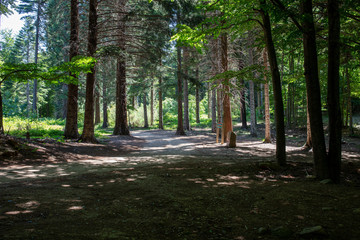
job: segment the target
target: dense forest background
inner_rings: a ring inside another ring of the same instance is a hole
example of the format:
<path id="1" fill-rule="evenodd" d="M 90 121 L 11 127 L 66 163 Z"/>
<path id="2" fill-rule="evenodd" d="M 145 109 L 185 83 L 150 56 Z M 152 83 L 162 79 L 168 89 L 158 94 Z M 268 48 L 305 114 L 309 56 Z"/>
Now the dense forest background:
<path id="1" fill-rule="evenodd" d="M 67 138 L 93 142 L 101 135 L 102 128 L 115 134 L 129 135 L 134 127 L 177 129 L 176 133 L 182 135 L 197 127 L 208 127 L 215 133 L 218 123 L 222 123 L 226 142 L 228 133 L 238 124 L 250 130 L 249 134 L 263 138 L 268 142 L 276 139 L 276 157 L 280 166 L 286 162 L 285 143 L 285 129 L 308 129 L 308 140 L 303 147 L 314 148 L 314 158 L 320 179 L 338 175 L 331 170 L 340 159 L 341 129 L 351 136 L 359 136 L 360 90 L 359 70 L 360 68 L 358 30 L 360 26 L 360 3 L 354 0 L 334 1 L 286 1 L 244 1 L 240 0 L 200 1 L 176 0 L 172 1 L 118 0 L 95 1 L 23 0 L 18 2 L 6 1 L 1 2 L 1 14 L 8 15 L 15 11 L 23 14 L 24 26 L 17 35 L 9 31 L 1 31 L 0 53 L 1 69 L 1 133 L 26 137 L 56 137 L 60 140 Z M 73 60 L 81 55 L 96 59 L 96 65 L 90 64 L 87 69 Z M 337 161 L 327 156 L 324 136 L 329 133 L 330 152 L 334 149 Z M 257 130 L 257 124 L 265 124 L 265 133 Z M 67 63 L 73 63 L 69 68 L 63 67 Z M 58 77 L 70 74 L 71 78 Z"/>

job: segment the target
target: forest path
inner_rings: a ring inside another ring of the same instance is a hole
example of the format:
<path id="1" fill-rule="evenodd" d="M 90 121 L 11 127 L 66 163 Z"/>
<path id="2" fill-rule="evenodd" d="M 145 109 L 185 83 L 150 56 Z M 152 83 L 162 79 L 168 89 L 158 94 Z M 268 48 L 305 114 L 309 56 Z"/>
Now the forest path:
<path id="1" fill-rule="evenodd" d="M 128 169 L 136 167 L 142 167 L 154 165 L 169 164 L 183 161 L 204 163 L 209 162 L 217 162 L 223 164 L 231 164 L 241 162 L 248 162 L 274 160 L 274 144 L 264 144 L 259 140 L 249 139 L 245 137 L 238 136 L 238 146 L 235 148 L 227 148 L 225 143 L 222 145 L 215 142 L 215 135 L 206 131 L 198 131 L 188 132 L 188 136 L 176 136 L 175 131 L 157 130 L 138 130 L 131 132 L 132 136 L 109 136 L 109 139 L 104 140 L 102 144 L 91 144 L 71 142 L 61 143 L 37 144 L 38 150 L 46 152 L 45 158 L 40 159 L 33 159 L 35 162 L 25 160 L 27 156 L 14 163 L 0 166 L 0 184 L 7 183 L 19 180 L 22 181 L 27 180 L 79 175 L 89 173 L 105 174 L 118 169 Z"/>

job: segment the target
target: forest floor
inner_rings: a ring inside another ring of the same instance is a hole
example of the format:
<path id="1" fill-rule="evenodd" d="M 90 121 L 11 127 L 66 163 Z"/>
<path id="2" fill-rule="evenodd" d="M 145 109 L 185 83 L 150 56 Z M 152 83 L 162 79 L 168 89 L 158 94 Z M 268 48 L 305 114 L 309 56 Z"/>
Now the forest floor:
<path id="1" fill-rule="evenodd" d="M 275 163 L 275 143 L 265 144 L 258 138 L 253 138 L 248 135 L 238 135 L 236 149 L 215 143 L 215 135 L 204 130 L 190 131 L 187 136 L 175 136 L 173 131 L 147 130 L 132 131 L 132 136 L 110 136 L 99 144 L 89 144 L 73 142 L 58 142 L 49 139 L 45 140 L 20 141 L 10 138 L 0 140 L 21 150 L 0 157 L 0 239 L 239 239 L 359 239 L 360 233 L 360 138 L 345 138 L 343 149 L 342 184 L 333 184 L 328 181 L 319 182 L 313 178 L 312 153 L 301 150 L 307 134 L 302 132 L 287 132 L 287 144 L 288 166 L 279 168 Z"/>

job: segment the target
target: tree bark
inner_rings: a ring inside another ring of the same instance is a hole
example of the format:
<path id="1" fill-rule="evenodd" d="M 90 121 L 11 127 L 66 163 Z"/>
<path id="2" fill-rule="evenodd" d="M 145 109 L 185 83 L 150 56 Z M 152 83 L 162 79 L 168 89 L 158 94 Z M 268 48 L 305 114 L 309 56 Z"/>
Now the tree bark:
<path id="1" fill-rule="evenodd" d="M 2 95 L 1 86 L 1 82 L 0 85 L 0 135 L 3 135 L 4 133 L 3 117 L 3 108 Z"/>
<path id="2" fill-rule="evenodd" d="M 195 91 L 196 103 L 196 123 L 199 124 L 200 124 L 200 101 L 199 90 L 199 86 L 197 83 Z M 196 72 L 196 77 L 199 81 L 199 67 L 197 67 Z"/>
<path id="3" fill-rule="evenodd" d="M 354 135 L 353 120 L 352 111 L 351 94 L 350 73 L 349 75 L 348 68 L 347 66 L 345 69 L 345 76 L 347 84 L 347 106 L 349 118 L 349 132 L 350 136 Z"/>
<path id="4" fill-rule="evenodd" d="M 176 135 L 186 135 L 184 130 L 183 121 L 182 99 L 182 75 L 181 70 L 182 72 L 181 57 L 181 49 L 178 45 L 177 50 L 177 88 L 178 92 L 177 93 L 178 113 L 178 124 L 177 128 Z"/>
<path id="5" fill-rule="evenodd" d="M 147 109 L 146 93 L 144 93 L 143 98 L 143 102 L 144 118 L 144 128 L 148 128 L 149 126 L 148 122 Z"/>
<path id="6" fill-rule="evenodd" d="M 98 142 L 95 137 L 94 132 L 94 100 L 95 78 L 95 67 L 91 68 L 91 73 L 88 73 L 86 79 L 86 97 L 85 104 L 84 125 L 83 132 L 79 140 L 83 142 L 91 142 L 95 143 Z M 96 51 L 97 45 L 97 0 L 89 0 L 89 18 L 88 41 L 88 52 L 89 56 L 94 56 Z"/>
<path id="7" fill-rule="evenodd" d="M 100 123 L 101 122 L 100 113 L 100 95 L 99 90 L 96 89 L 95 92 L 95 125 Z"/>
<path id="8" fill-rule="evenodd" d="M 329 126 L 329 158 L 330 176 L 333 182 L 338 183 L 340 182 L 341 161 L 341 146 L 342 128 L 339 90 L 340 86 L 339 82 L 340 82 L 339 70 L 340 64 L 340 23 L 339 0 L 328 0 L 328 17 L 329 25 L 328 48 L 328 94 L 327 98 L 328 102 Z"/>
<path id="9" fill-rule="evenodd" d="M 224 131 L 222 132 L 226 135 L 224 135 L 224 142 L 227 142 L 231 139 L 228 139 L 228 132 L 232 132 L 233 130 L 231 113 L 230 92 L 229 79 L 224 79 L 223 82 L 224 91 L 223 108 L 223 125 Z M 227 33 L 226 35 L 225 33 L 221 35 L 221 62 L 222 72 L 226 72 L 228 69 L 228 50 Z"/>
<path id="10" fill-rule="evenodd" d="M 78 125 L 78 84 L 69 84 L 68 87 L 67 108 L 66 117 L 66 123 L 65 127 L 64 136 L 67 139 L 75 139 L 79 138 Z M 79 15 L 78 0 L 71 0 L 71 18 L 70 41 L 70 45 L 69 55 L 70 62 L 73 58 L 79 54 Z"/>
<path id="11" fill-rule="evenodd" d="M 210 87 L 210 83 L 207 83 L 208 102 L 207 106 L 208 114 L 208 119 L 211 119 L 211 101 L 212 97 L 211 94 L 212 92 Z"/>
<path id="12" fill-rule="evenodd" d="M 103 89 L 102 94 L 103 110 L 103 123 L 102 128 L 108 128 L 109 124 L 108 123 L 108 105 L 106 96 L 107 94 L 106 76 L 104 73 L 103 78 Z"/>
<path id="13" fill-rule="evenodd" d="M 190 131 L 189 109 L 189 100 L 188 81 L 188 71 L 189 63 L 188 65 L 189 57 L 189 52 L 187 47 L 183 47 L 183 70 L 184 74 L 183 81 L 183 87 L 184 107 L 184 130 Z"/>
<path id="14" fill-rule="evenodd" d="M 38 62 L 38 55 L 39 43 L 40 25 L 41 4 L 41 0 L 37 0 L 37 13 L 35 27 L 36 27 L 35 44 L 35 64 L 39 63 Z M 36 114 L 37 117 L 38 115 L 37 103 L 38 99 L 37 94 L 38 84 L 38 80 L 36 79 L 34 79 L 33 96 L 33 113 Z"/>
<path id="15" fill-rule="evenodd" d="M 240 94 L 240 114 L 242 126 L 242 128 L 247 128 L 246 108 L 246 103 L 245 86 L 244 79 L 239 79 L 241 87 Z M 244 68 L 245 64 L 243 60 L 244 59 L 239 59 L 238 66 L 238 70 L 242 70 Z"/>
<path id="16" fill-rule="evenodd" d="M 264 9 L 267 0 L 260 0 L 260 2 L 262 9 L 261 13 L 264 26 L 264 34 L 265 40 L 271 72 L 275 107 L 275 113 L 276 135 L 276 155 L 277 163 L 281 166 L 286 165 L 286 145 L 285 134 L 284 115 L 284 111 L 282 95 L 281 82 L 278 66 L 275 48 L 273 43 L 271 27 L 270 18 L 268 13 Z"/>
<path id="17" fill-rule="evenodd" d="M 113 135 L 130 135 L 130 133 L 128 125 L 127 110 L 126 87 L 126 63 L 124 59 L 119 57 L 118 57 L 117 61 L 116 88 L 116 110 L 115 125 L 113 133 Z"/>
<path id="18" fill-rule="evenodd" d="M 150 115 L 150 125 L 153 126 L 154 120 L 154 92 L 153 85 L 153 81 L 152 79 L 151 86 L 150 105 L 151 110 Z"/>
<path id="19" fill-rule="evenodd" d="M 312 149 L 313 145 L 312 143 L 311 132 L 311 128 L 309 112 L 308 105 L 308 97 L 307 99 L 307 103 L 306 107 L 307 111 L 307 138 L 306 142 L 302 148 L 305 150 L 309 150 Z"/>
<path id="20" fill-rule="evenodd" d="M 304 59 L 304 64 L 307 93 L 307 97 L 309 102 L 308 106 L 311 128 L 311 133 L 313 145 L 313 152 L 316 176 L 320 179 L 325 179 L 329 178 L 329 169 L 324 134 L 321 107 L 321 102 L 320 85 L 318 71 L 318 64 L 316 40 L 316 35 L 313 16 L 312 5 L 312 0 L 303 0 L 301 5 L 304 16 L 302 24 L 303 31 Z"/>
<path id="21" fill-rule="evenodd" d="M 159 129 L 164 129 L 163 124 L 163 101 L 162 97 L 163 99 L 162 92 L 162 77 L 161 72 L 160 70 L 159 81 L 159 88 L 158 92 L 159 102 Z M 161 65 L 161 60 L 160 62 L 160 67 Z"/>
<path id="22" fill-rule="evenodd" d="M 264 99 L 265 117 L 265 137 L 264 142 L 267 143 L 271 143 L 271 137 L 270 118 L 270 111 L 269 92 L 269 86 L 268 81 L 266 76 L 265 75 L 264 94 Z M 263 60 L 264 62 L 265 70 L 268 71 L 268 62 L 266 49 L 264 49 L 263 54 Z"/>
<path id="23" fill-rule="evenodd" d="M 251 124 L 250 129 L 250 135 L 253 136 L 257 136 L 256 127 L 256 120 L 255 101 L 255 96 L 254 83 L 251 79 L 249 82 L 250 100 L 250 120 Z M 248 48 L 249 54 L 249 61 L 250 65 L 253 65 L 253 50 L 249 45 L 249 50 Z"/>

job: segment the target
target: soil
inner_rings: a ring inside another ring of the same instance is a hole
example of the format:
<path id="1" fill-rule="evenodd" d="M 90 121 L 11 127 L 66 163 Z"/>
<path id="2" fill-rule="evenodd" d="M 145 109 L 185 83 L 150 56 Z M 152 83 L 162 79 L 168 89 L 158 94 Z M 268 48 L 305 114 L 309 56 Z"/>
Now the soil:
<path id="1" fill-rule="evenodd" d="M 288 166 L 279 168 L 275 162 L 275 143 L 265 144 L 259 139 L 243 135 L 237 137 L 237 148 L 229 148 L 215 142 L 215 135 L 203 130 L 190 131 L 187 136 L 175 136 L 175 131 L 147 130 L 132 131 L 132 136 L 111 136 L 97 144 L 87 144 L 70 141 L 60 142 L 50 139 L 29 141 L 9 138 L 0 140 L 6 145 L 18 149 L 0 157 L 0 239 L 239 239 L 360 239 L 360 138 L 344 138 L 343 150 L 342 182 L 335 185 L 328 181 L 318 182 L 313 176 L 312 152 L 302 151 L 305 136 L 303 132 L 288 132 L 287 137 Z"/>

